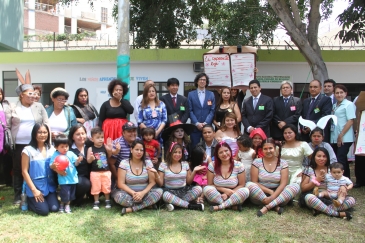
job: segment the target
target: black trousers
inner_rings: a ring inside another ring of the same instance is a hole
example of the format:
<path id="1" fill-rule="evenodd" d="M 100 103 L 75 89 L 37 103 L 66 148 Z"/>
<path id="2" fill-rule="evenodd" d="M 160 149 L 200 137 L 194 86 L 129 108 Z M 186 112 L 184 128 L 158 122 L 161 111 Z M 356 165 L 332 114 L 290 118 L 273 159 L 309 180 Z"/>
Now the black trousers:
<path id="1" fill-rule="evenodd" d="M 22 192 L 23 178 L 22 174 L 21 161 L 21 155 L 24 148 L 28 144 L 16 144 L 16 146 L 15 150 L 13 154 L 13 176 L 14 196 L 14 201 L 16 201 L 20 200 L 20 196 Z"/>
<path id="2" fill-rule="evenodd" d="M 334 149 L 334 151 L 337 157 L 338 161 L 339 162 L 343 165 L 344 169 L 344 176 L 350 178 L 350 173 L 349 164 L 348 160 L 347 155 L 352 144 L 352 142 L 346 142 L 338 148 L 337 144 L 331 144 L 331 145 Z"/>
<path id="3" fill-rule="evenodd" d="M 355 168 L 356 184 L 358 184 L 362 186 L 365 186 L 365 156 L 359 156 L 355 155 Z"/>

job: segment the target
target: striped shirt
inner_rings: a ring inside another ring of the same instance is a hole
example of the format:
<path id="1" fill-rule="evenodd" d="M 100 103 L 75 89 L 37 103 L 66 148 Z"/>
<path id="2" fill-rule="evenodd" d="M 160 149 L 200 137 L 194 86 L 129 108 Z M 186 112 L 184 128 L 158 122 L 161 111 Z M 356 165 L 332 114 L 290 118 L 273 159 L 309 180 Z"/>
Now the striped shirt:
<path id="1" fill-rule="evenodd" d="M 276 167 L 274 171 L 272 172 L 268 172 L 265 168 L 262 158 L 258 158 L 253 161 L 252 166 L 255 166 L 258 170 L 258 183 L 268 188 L 274 189 L 276 188 L 280 185 L 281 177 L 281 170 L 288 168 L 288 165 L 286 161 L 282 160 L 280 161 L 280 165 Z"/>
<path id="2" fill-rule="evenodd" d="M 143 190 L 147 187 L 149 183 L 149 179 L 148 172 L 146 168 L 147 167 L 153 167 L 151 160 L 146 159 L 145 161 L 145 165 L 143 165 L 142 172 L 139 176 L 133 173 L 130 165 L 130 161 L 131 160 L 127 159 L 126 160 L 122 160 L 119 165 L 120 170 L 121 169 L 126 170 L 125 183 L 129 188 L 136 192 L 142 191 Z"/>
<path id="3" fill-rule="evenodd" d="M 186 183 L 187 173 L 189 170 L 189 165 L 187 162 L 183 161 L 181 163 L 181 171 L 178 173 L 171 171 L 167 164 L 165 162 L 161 163 L 158 170 L 164 173 L 164 186 L 167 188 L 172 189 L 176 189 L 181 188 L 186 186 Z"/>
<path id="4" fill-rule="evenodd" d="M 119 167 L 119 163 L 123 160 L 129 159 L 130 153 L 130 147 L 129 143 L 126 142 L 123 136 L 121 136 L 113 141 L 112 146 L 113 144 L 113 149 L 116 149 L 116 144 L 119 143 L 121 148 L 119 153 L 117 154 L 119 155 L 114 155 L 111 157 L 116 159 L 115 166 L 117 168 Z"/>
<path id="5" fill-rule="evenodd" d="M 218 175 L 216 174 L 214 170 L 214 162 L 210 163 L 208 167 L 208 170 L 214 174 L 214 177 L 213 182 L 215 186 L 229 188 L 233 188 L 237 187 L 238 183 L 239 183 L 238 179 L 238 175 L 244 172 L 245 171 L 245 167 L 244 166 L 241 162 L 237 161 L 234 161 L 234 166 L 232 171 L 229 177 L 227 178 L 222 177 L 224 176 Z"/>
<path id="6" fill-rule="evenodd" d="M 326 174 L 327 191 L 331 193 L 337 193 L 340 187 L 343 186 L 347 186 L 353 183 L 352 182 L 348 177 L 343 176 L 338 180 L 334 178 L 331 174 Z"/>

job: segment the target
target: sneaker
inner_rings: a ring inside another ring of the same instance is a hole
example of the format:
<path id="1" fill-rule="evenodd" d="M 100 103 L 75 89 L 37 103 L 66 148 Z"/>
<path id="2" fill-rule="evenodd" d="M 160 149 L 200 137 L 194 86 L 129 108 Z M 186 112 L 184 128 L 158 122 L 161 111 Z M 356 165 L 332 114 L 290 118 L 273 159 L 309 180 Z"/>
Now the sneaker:
<path id="1" fill-rule="evenodd" d="M 93 207 L 94 210 L 99 210 L 99 203 L 100 205 L 99 201 L 95 201 L 97 202 L 94 202 Z"/>
<path id="2" fill-rule="evenodd" d="M 166 204 L 167 211 L 171 212 L 172 211 L 174 210 L 174 206 L 171 204 Z"/>
<path id="3" fill-rule="evenodd" d="M 66 213 L 70 213 L 68 214 L 72 213 L 71 210 L 70 205 L 66 205 L 64 210 L 65 212 Z"/>
<path id="4" fill-rule="evenodd" d="M 64 213 L 65 209 L 64 211 L 64 205 L 60 205 L 59 210 L 60 213 Z"/>
<path id="5" fill-rule="evenodd" d="M 204 204 L 194 204 L 190 203 L 188 206 L 188 209 L 193 210 L 204 211 Z"/>
<path id="6" fill-rule="evenodd" d="M 111 201 L 110 200 L 106 200 L 105 203 L 106 203 L 105 208 L 107 209 L 111 208 Z"/>

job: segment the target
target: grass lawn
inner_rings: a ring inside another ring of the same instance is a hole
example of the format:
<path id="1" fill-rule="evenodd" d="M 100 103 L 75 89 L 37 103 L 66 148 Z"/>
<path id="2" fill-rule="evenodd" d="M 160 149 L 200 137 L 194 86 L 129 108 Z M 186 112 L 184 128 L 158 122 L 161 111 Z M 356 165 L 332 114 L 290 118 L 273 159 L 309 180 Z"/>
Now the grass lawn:
<path id="1" fill-rule="evenodd" d="M 358 189 L 353 189 L 350 194 L 356 198 L 357 204 L 351 221 L 326 216 L 322 214 L 316 217 L 312 216 L 309 210 L 300 208 L 296 205 L 286 207 L 282 216 L 272 211 L 260 218 L 255 215 L 259 207 L 249 204 L 245 206 L 242 212 L 228 210 L 210 213 L 206 204 L 206 212 L 183 210 L 176 210 L 168 213 L 164 207 L 158 210 L 148 210 L 120 216 L 121 207 L 114 204 L 111 209 L 105 210 L 103 202 L 99 211 L 92 210 L 92 203 L 85 204 L 82 208 L 72 207 L 73 213 L 67 214 L 53 213 L 46 217 L 38 216 L 32 212 L 22 212 L 19 208 L 12 205 L 12 188 L 4 187 L 0 190 L 0 197 L 4 197 L 0 211 L 0 242 L 148 242 L 311 242 L 365 242 L 365 187 Z"/>

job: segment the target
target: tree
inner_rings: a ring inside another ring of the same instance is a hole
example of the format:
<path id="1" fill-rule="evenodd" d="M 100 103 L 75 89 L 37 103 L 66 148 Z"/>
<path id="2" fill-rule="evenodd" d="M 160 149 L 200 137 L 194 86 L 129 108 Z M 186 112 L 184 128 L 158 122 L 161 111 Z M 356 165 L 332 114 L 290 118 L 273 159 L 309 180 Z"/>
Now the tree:
<path id="1" fill-rule="evenodd" d="M 342 30 L 336 35 L 336 39 L 338 36 L 342 41 L 342 43 L 353 41 L 359 44 L 359 40 L 365 41 L 365 0 L 354 0 L 349 2 L 351 3 L 348 8 L 344 10 L 344 12 L 338 16 L 338 20 L 340 25 L 342 25 Z"/>

